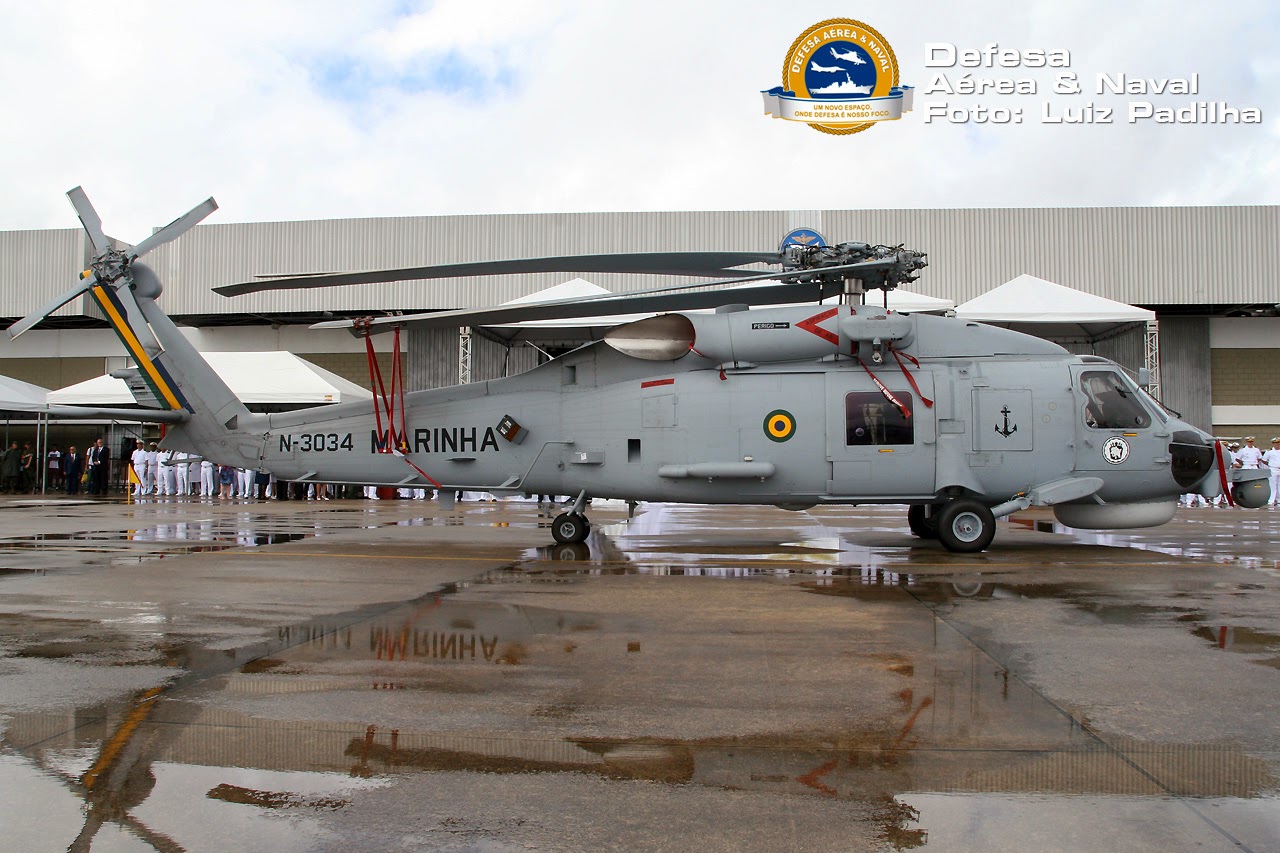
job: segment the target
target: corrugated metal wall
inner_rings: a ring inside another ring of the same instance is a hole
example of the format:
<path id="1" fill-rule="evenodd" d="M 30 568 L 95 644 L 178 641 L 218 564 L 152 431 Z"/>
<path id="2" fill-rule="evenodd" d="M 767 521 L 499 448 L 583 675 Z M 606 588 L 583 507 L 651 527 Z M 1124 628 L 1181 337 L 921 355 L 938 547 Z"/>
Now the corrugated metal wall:
<path id="1" fill-rule="evenodd" d="M 4 261 L 0 266 L 0 316 L 21 317 L 74 286 L 83 267 L 84 245 L 83 230 L 75 229 L 0 232 L 0 256 Z M 75 300 L 56 315 L 77 315 L 82 313 L 81 300 Z"/>
<path id="2" fill-rule="evenodd" d="M 1280 206 L 1220 207 L 663 212 L 450 216 L 203 225 L 147 257 L 166 283 L 165 308 L 174 315 L 324 311 L 423 310 L 497 304 L 559 283 L 572 275 L 546 274 L 390 284 L 226 298 L 211 293 L 212 286 L 248 280 L 259 274 L 340 271 L 598 252 L 770 249 L 793 226 L 818 227 L 831 241 L 854 240 L 905 245 L 928 252 L 931 265 L 913 289 L 962 302 L 1024 273 L 1131 304 L 1275 303 L 1280 285 Z M 69 286 L 80 267 L 83 249 L 78 230 L 0 232 L 0 248 L 11 261 L 0 270 L 0 316 L 19 316 Z M 591 275 L 596 284 L 618 292 L 668 284 L 673 280 L 649 276 Z"/>
<path id="3" fill-rule="evenodd" d="M 408 328 L 406 332 L 405 386 L 407 390 L 416 390 L 454 385 L 459 383 L 459 335 L 457 330 Z M 538 362 L 537 350 L 525 345 L 517 345 L 511 348 L 474 333 L 471 339 L 471 382 L 481 381 L 519 374 L 533 368 Z"/>
<path id="4" fill-rule="evenodd" d="M 452 329 L 424 329 L 411 327 L 405 331 L 404 347 L 406 355 L 404 369 L 406 390 L 414 390 L 451 386 L 459 383 L 459 355 L 458 332 Z"/>
<path id="5" fill-rule="evenodd" d="M 1169 317 L 1161 320 L 1160 331 L 1161 396 L 1166 405 L 1181 413 L 1188 423 L 1205 430 L 1212 430 L 1212 386 L 1209 331 L 1210 327 L 1209 317 Z"/>

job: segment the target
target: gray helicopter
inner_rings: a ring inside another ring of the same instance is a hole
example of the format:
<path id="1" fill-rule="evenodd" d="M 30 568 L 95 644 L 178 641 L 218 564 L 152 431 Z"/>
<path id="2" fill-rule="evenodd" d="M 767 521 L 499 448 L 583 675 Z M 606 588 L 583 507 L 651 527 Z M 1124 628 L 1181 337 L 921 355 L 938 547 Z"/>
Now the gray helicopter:
<path id="1" fill-rule="evenodd" d="M 68 193 L 96 254 L 77 286 L 9 327 L 12 338 L 86 292 L 100 305 L 136 364 L 126 379 L 152 407 L 146 418 L 169 424 L 165 446 L 240 467 L 267 469 L 283 480 L 437 488 L 446 505 L 457 490 L 576 496 L 551 527 L 558 543 L 582 542 L 590 532 L 586 509 L 592 497 L 722 504 L 768 504 L 795 511 L 826 504 L 907 503 L 910 530 L 955 552 L 981 552 L 993 541 L 996 519 L 1031 506 L 1051 506 L 1062 524 L 1091 530 L 1157 526 L 1173 518 L 1179 493 L 1226 494 L 1243 507 L 1258 508 L 1270 497 L 1265 472 L 1229 468 L 1219 443 L 1155 401 L 1115 363 L 1096 356 L 1078 356 L 1039 338 L 956 318 L 896 313 L 864 303 L 865 292 L 912 282 L 928 262 L 924 253 L 864 243 L 783 246 L 776 252 L 653 253 L 546 258 L 268 279 L 215 288 L 227 296 L 255 291 L 524 272 L 639 272 L 710 278 L 709 282 L 592 298 L 328 323 L 365 335 L 411 323 L 440 328 L 640 312 L 669 312 L 613 328 L 599 340 L 514 377 L 405 394 L 399 419 L 361 402 L 272 414 L 251 414 L 158 307 L 163 284 L 139 257 L 184 233 L 217 208 L 212 198 L 135 246 L 113 247 L 81 188 Z M 757 263 L 780 265 L 781 271 L 746 274 L 736 267 Z M 834 294 L 845 294 L 844 305 L 820 304 Z"/>

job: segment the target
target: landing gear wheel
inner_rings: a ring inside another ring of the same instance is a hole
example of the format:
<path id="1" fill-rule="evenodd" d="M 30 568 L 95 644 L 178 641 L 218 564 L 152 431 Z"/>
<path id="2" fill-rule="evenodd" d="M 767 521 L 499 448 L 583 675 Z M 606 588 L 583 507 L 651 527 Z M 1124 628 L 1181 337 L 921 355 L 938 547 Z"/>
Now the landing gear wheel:
<path id="1" fill-rule="evenodd" d="M 937 537 L 948 551 L 960 553 L 974 553 L 982 551 L 989 546 L 995 535 L 995 519 L 989 508 L 975 500 L 961 498 L 946 503 L 938 514 Z"/>
<path id="2" fill-rule="evenodd" d="M 929 506 L 930 514 L 926 516 L 926 505 L 910 505 L 907 517 L 911 533 L 921 539 L 932 540 L 938 538 L 938 519 L 939 505 Z"/>
<path id="3" fill-rule="evenodd" d="M 566 544 L 583 542 L 587 537 L 590 531 L 590 525 L 585 516 L 570 511 L 559 515 L 552 521 L 552 534 L 557 543 Z"/>

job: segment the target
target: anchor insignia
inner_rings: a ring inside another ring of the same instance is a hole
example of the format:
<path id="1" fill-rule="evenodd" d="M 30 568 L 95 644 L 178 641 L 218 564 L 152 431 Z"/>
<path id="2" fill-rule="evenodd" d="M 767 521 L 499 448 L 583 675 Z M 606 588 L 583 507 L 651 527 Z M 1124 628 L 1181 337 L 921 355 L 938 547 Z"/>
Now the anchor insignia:
<path id="1" fill-rule="evenodd" d="M 1018 428 L 1016 424 L 1010 427 L 1009 422 L 1009 416 L 1011 412 L 1007 405 L 1000 410 L 1004 417 L 1004 424 L 1003 429 L 999 426 L 994 427 L 996 432 L 1007 438 L 1012 434 L 1016 432 Z"/>

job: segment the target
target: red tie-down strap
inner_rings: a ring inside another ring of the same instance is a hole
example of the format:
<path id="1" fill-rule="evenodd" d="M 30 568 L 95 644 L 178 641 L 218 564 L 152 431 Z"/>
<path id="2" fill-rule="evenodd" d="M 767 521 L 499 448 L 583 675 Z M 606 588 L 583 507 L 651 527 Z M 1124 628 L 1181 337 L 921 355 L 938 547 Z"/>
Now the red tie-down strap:
<path id="1" fill-rule="evenodd" d="M 1224 457 L 1224 451 L 1221 441 L 1215 440 L 1215 450 L 1220 480 L 1220 484 L 1222 491 L 1226 498 L 1229 506 L 1236 506 L 1230 490 L 1226 463 Z"/>
<path id="2" fill-rule="evenodd" d="M 407 456 L 400 457 L 414 470 L 432 484 L 435 488 L 440 489 L 442 488 L 441 484 L 429 475 L 422 469 L 411 461 Z"/>
<path id="3" fill-rule="evenodd" d="M 886 400 L 893 405 L 897 409 L 904 419 L 910 420 L 911 415 L 910 410 L 899 400 L 894 395 L 875 375 L 859 357 L 858 362 L 877 387 Z"/>
<path id="4" fill-rule="evenodd" d="M 392 369 L 393 373 L 392 388 L 393 395 L 398 394 L 400 429 L 400 445 L 404 450 L 408 450 L 405 398 L 405 385 L 403 373 L 403 363 L 401 357 L 400 334 L 400 328 L 397 324 L 393 330 L 393 352 Z"/>
<path id="5" fill-rule="evenodd" d="M 403 450 L 407 448 L 407 430 L 404 401 L 403 365 L 400 356 L 400 330 L 398 326 L 393 328 L 393 343 L 391 367 L 391 383 L 389 391 L 384 382 L 366 320 L 364 329 L 371 390 L 374 396 L 375 423 L 377 434 L 382 442 L 380 452 L 391 452 L 396 449 Z M 386 431 L 383 427 L 383 414 L 386 414 Z M 399 411 L 399 425 L 397 426 L 397 407 Z"/>
<path id="6" fill-rule="evenodd" d="M 903 373 L 912 388 L 927 408 L 933 407 L 933 401 L 924 396 L 914 378 L 906 367 L 903 360 L 904 358 L 910 361 L 917 370 L 920 366 L 918 359 L 907 353 L 901 353 L 893 347 L 891 342 L 889 348 L 897 361 Z"/>

